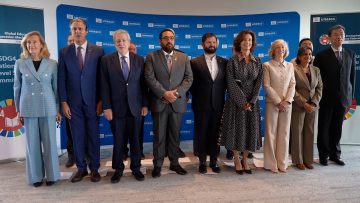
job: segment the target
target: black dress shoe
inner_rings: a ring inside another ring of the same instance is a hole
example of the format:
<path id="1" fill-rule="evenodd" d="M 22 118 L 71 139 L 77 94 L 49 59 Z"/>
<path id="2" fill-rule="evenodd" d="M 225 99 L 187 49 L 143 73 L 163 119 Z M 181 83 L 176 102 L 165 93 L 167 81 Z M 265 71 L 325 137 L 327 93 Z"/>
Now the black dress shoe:
<path id="1" fill-rule="evenodd" d="M 46 185 L 49 186 L 56 184 L 55 183 L 55 181 L 46 181 Z"/>
<path id="2" fill-rule="evenodd" d="M 207 173 L 207 167 L 205 163 L 200 163 L 199 168 L 199 173 L 203 174 Z"/>
<path id="3" fill-rule="evenodd" d="M 335 164 L 342 166 L 346 165 L 345 164 L 343 161 L 338 158 L 331 158 L 328 160 L 335 162 Z"/>
<path id="4" fill-rule="evenodd" d="M 209 165 L 213 172 L 216 173 L 220 173 L 221 170 L 217 163 L 210 163 L 210 165 Z"/>
<path id="5" fill-rule="evenodd" d="M 32 186 L 36 187 L 40 187 L 43 183 L 44 182 L 36 182 L 32 184 L 34 185 Z"/>
<path id="6" fill-rule="evenodd" d="M 73 167 L 75 163 L 74 159 L 70 158 L 69 158 L 66 163 L 65 166 L 68 168 L 72 167 L 72 165 Z"/>
<path id="7" fill-rule="evenodd" d="M 186 157 L 185 153 L 179 148 L 179 157 L 182 158 Z"/>
<path id="8" fill-rule="evenodd" d="M 328 162 L 326 158 L 320 158 L 319 161 L 320 164 L 324 166 L 328 166 Z"/>
<path id="9" fill-rule="evenodd" d="M 152 177 L 155 178 L 162 176 L 161 175 L 161 167 L 154 167 L 153 171 L 152 172 Z"/>
<path id="10" fill-rule="evenodd" d="M 96 170 L 92 171 L 91 171 L 90 175 L 91 177 L 90 178 L 91 182 L 99 182 L 101 179 L 101 177 L 98 171 Z"/>
<path id="11" fill-rule="evenodd" d="M 187 173 L 188 172 L 179 165 L 174 165 L 176 166 L 170 165 L 170 170 L 174 171 L 178 174 L 181 175 L 186 175 Z"/>
<path id="12" fill-rule="evenodd" d="M 243 162 L 244 159 L 242 159 L 241 162 L 242 168 L 243 166 L 243 171 L 248 174 L 252 174 L 252 171 L 249 166 L 249 169 L 245 169 L 245 164 Z"/>
<path id="13" fill-rule="evenodd" d="M 78 170 L 75 175 L 73 175 L 72 179 L 71 177 L 71 182 L 73 182 L 73 183 L 81 181 L 83 178 L 84 177 L 88 175 L 88 174 L 87 170 L 82 171 Z"/>
<path id="14" fill-rule="evenodd" d="M 132 174 L 134 175 L 135 179 L 139 181 L 143 181 L 144 180 L 144 176 L 142 172 L 139 170 L 135 171 L 133 171 Z"/>
<path id="15" fill-rule="evenodd" d="M 123 170 L 121 170 L 117 169 L 117 171 L 116 169 L 112 177 L 111 178 L 111 183 L 115 184 L 113 183 L 117 183 L 121 180 L 120 179 L 123 175 Z"/>
<path id="16" fill-rule="evenodd" d="M 233 158 L 233 151 L 229 150 L 227 150 L 226 158 L 229 160 L 232 160 Z"/>

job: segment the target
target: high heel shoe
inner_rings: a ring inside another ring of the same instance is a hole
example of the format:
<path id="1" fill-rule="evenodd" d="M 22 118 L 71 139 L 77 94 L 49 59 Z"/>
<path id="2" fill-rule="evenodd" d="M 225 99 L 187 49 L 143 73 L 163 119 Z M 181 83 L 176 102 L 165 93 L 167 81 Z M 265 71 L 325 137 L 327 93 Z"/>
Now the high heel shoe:
<path id="1" fill-rule="evenodd" d="M 235 170 L 237 174 L 242 175 L 243 175 L 243 171 L 242 164 L 241 164 L 239 156 L 234 156 L 234 160 Z M 236 169 L 239 168 L 240 168 L 241 166 L 241 169 Z"/>
<path id="2" fill-rule="evenodd" d="M 243 164 L 244 159 L 242 159 L 241 162 L 242 168 L 243 166 L 243 171 L 248 174 L 252 174 L 252 171 L 249 166 L 249 169 L 246 169 L 244 162 Z"/>

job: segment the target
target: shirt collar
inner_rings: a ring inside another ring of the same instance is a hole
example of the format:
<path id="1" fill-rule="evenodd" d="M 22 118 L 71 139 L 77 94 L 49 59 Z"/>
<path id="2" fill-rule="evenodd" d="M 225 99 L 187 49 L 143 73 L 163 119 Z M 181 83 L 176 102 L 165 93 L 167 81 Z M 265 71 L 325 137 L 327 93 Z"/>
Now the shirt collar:
<path id="1" fill-rule="evenodd" d="M 286 67 L 286 63 L 287 63 L 284 59 L 283 62 L 279 62 L 273 59 L 271 60 L 274 64 L 278 65 L 282 65 L 282 66 Z"/>
<path id="2" fill-rule="evenodd" d="M 121 57 L 123 56 L 127 57 L 124 59 L 129 59 L 129 52 L 128 52 L 124 55 L 121 55 L 118 51 L 118 55 L 121 60 Z"/>
<path id="3" fill-rule="evenodd" d="M 338 49 L 337 49 L 332 46 L 331 47 L 335 54 L 336 51 L 342 52 L 343 49 L 341 45 Z"/>
<path id="4" fill-rule="evenodd" d="M 87 47 L 87 40 L 80 46 L 84 49 L 88 48 Z M 81 45 L 78 45 L 78 44 L 74 42 L 76 50 L 79 46 Z"/>
<path id="5" fill-rule="evenodd" d="M 211 58 L 210 59 L 209 55 L 206 55 L 204 52 L 205 59 L 207 60 L 211 60 L 216 59 L 216 55 L 215 55 Z"/>
<path id="6" fill-rule="evenodd" d="M 238 58 L 240 61 L 244 59 L 244 57 L 242 55 L 238 54 L 238 56 L 237 54 Z M 250 53 L 251 59 L 252 60 L 256 62 L 256 59 L 252 53 Z"/>
<path id="7" fill-rule="evenodd" d="M 170 53 L 168 53 L 163 50 L 162 50 L 165 56 L 168 55 L 172 56 L 174 53 L 174 51 L 173 51 Z"/>

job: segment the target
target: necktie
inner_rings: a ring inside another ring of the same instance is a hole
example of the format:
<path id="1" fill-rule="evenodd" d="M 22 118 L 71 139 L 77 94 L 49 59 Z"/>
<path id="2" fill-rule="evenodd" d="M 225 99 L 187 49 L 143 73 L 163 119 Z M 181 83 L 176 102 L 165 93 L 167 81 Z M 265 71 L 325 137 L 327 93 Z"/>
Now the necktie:
<path id="1" fill-rule="evenodd" d="M 129 79 L 128 78 L 129 73 L 129 69 L 128 64 L 125 59 L 126 59 L 126 56 L 122 56 L 121 59 L 121 63 L 123 75 L 125 80 Z"/>
<path id="2" fill-rule="evenodd" d="M 335 54 L 337 59 L 340 65 L 341 64 L 342 64 L 341 52 L 339 51 L 335 51 Z"/>
<path id="3" fill-rule="evenodd" d="M 83 62 L 82 51 L 81 53 L 82 48 L 80 45 L 77 49 L 77 57 L 79 64 L 80 69 L 82 70 L 83 68 Z"/>
<path id="4" fill-rule="evenodd" d="M 171 55 L 169 54 L 166 55 L 167 64 L 169 72 L 171 72 L 172 66 L 172 62 Z"/>

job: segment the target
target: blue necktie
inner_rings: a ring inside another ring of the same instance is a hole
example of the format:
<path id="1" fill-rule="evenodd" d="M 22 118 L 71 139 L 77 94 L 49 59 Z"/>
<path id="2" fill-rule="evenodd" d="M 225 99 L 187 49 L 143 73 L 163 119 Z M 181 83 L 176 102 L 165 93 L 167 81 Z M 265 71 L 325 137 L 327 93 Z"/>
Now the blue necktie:
<path id="1" fill-rule="evenodd" d="M 128 78 L 129 73 L 129 69 L 128 64 L 125 59 L 126 57 L 127 56 L 122 56 L 121 59 L 121 63 L 123 75 L 125 80 L 129 79 Z"/>

